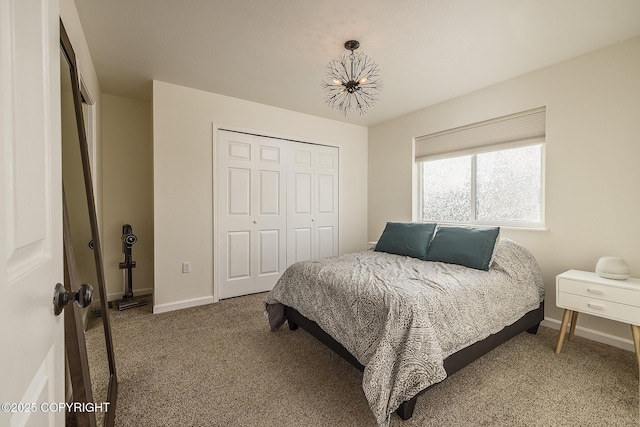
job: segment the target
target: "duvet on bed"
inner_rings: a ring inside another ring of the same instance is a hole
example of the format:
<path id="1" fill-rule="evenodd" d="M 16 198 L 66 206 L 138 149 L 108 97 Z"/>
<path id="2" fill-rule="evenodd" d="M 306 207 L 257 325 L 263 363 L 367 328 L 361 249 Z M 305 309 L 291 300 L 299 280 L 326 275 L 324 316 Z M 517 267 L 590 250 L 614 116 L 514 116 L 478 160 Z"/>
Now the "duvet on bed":
<path id="1" fill-rule="evenodd" d="M 342 345 L 365 366 L 362 386 L 370 407 L 379 425 L 388 425 L 390 415 L 402 402 L 410 399 L 422 390 L 446 377 L 442 361 L 450 355 L 497 332 L 539 306 L 544 297 L 544 288 L 540 269 L 530 251 L 503 237 L 496 246 L 493 262 L 488 272 L 457 265 L 426 261 L 372 250 L 297 263 L 288 268 L 265 300 L 270 326 L 274 329 L 284 324 L 284 305 L 292 307 L 317 324 Z"/>

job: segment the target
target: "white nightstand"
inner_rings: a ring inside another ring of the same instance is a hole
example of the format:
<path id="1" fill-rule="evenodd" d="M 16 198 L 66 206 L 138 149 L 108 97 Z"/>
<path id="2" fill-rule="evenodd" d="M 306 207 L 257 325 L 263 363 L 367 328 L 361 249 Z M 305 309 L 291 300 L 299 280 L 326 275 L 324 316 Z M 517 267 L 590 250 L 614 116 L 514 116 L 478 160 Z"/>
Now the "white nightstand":
<path id="1" fill-rule="evenodd" d="M 584 313 L 630 324 L 639 366 L 640 368 L 640 325 L 640 283 L 639 279 L 615 280 L 603 278 L 592 272 L 570 270 L 556 276 L 556 306 L 565 309 L 555 353 L 560 354 L 569 319 L 572 314 L 569 336 L 569 341 L 573 341 L 576 324 L 579 313 Z"/>

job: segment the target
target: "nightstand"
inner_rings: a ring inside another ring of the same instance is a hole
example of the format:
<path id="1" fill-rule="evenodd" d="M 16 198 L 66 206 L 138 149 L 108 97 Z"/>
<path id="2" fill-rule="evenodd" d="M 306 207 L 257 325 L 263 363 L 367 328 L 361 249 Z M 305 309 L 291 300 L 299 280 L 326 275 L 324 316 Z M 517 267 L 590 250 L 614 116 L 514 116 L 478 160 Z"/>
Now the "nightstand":
<path id="1" fill-rule="evenodd" d="M 592 272 L 570 270 L 556 276 L 556 306 L 565 308 L 555 354 L 561 353 L 565 333 L 571 316 L 571 323 L 568 341 L 573 341 L 576 324 L 579 312 L 630 324 L 638 363 L 640 368 L 640 286 L 639 279 L 615 280 L 603 278 Z"/>

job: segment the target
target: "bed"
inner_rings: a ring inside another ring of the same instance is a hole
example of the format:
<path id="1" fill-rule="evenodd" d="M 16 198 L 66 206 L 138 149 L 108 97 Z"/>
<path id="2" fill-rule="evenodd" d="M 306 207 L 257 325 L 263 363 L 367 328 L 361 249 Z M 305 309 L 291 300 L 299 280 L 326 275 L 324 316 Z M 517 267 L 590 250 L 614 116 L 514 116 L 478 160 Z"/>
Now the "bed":
<path id="1" fill-rule="evenodd" d="M 505 238 L 497 240 L 492 248 L 490 267 L 486 271 L 446 262 L 428 261 L 413 257 L 372 250 L 297 263 L 289 267 L 264 301 L 271 329 L 275 330 L 287 321 L 291 330 L 302 327 L 363 372 L 363 392 L 379 425 L 386 426 L 394 410 L 403 419 L 411 418 L 417 395 L 524 330 L 534 333 L 543 317 L 544 290 L 540 269 L 529 250 Z"/>

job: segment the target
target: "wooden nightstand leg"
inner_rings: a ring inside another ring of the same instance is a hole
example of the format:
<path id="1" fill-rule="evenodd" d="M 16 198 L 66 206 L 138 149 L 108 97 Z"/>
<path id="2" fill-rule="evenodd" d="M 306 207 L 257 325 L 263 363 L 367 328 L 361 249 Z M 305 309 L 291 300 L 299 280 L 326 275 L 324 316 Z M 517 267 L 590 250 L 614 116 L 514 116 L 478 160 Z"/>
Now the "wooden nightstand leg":
<path id="1" fill-rule="evenodd" d="M 572 316 L 570 330 L 569 334 L 568 341 L 573 342 L 574 338 L 575 330 L 577 322 L 579 312 L 575 311 L 574 311 Z"/>
<path id="2" fill-rule="evenodd" d="M 556 346 L 555 353 L 556 355 L 560 353 L 561 352 L 565 334 L 566 332 L 567 325 L 569 321 L 569 318 L 572 312 L 571 310 L 565 309 L 559 335 L 558 341 Z"/>
<path id="3" fill-rule="evenodd" d="M 631 325 L 632 332 L 636 355 L 638 362 L 639 368 L 640 370 L 640 326 L 635 325 Z"/>

